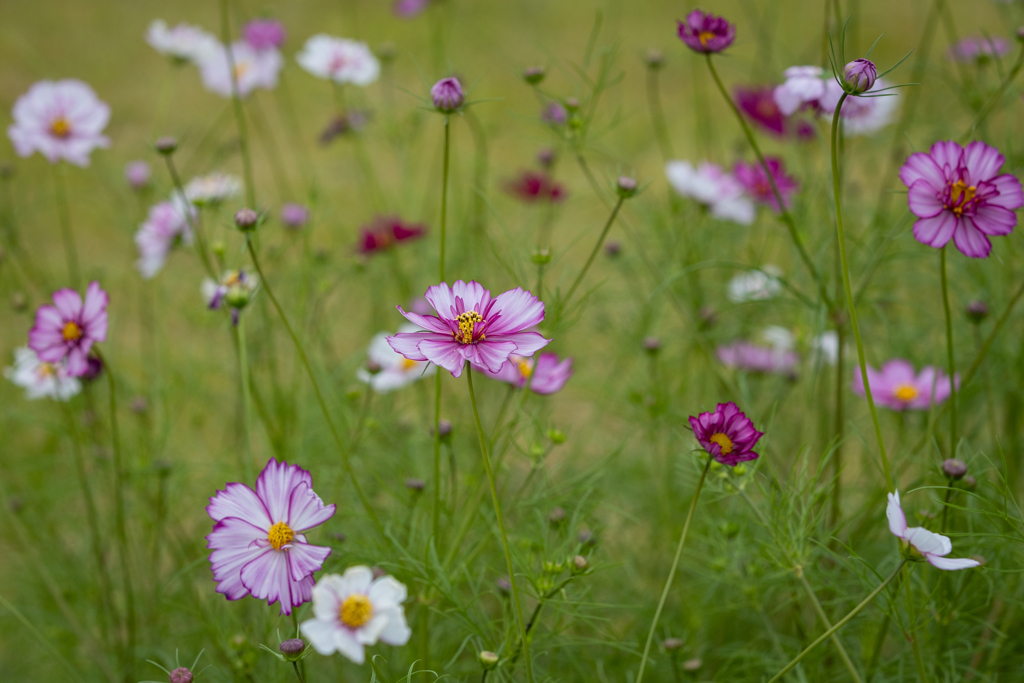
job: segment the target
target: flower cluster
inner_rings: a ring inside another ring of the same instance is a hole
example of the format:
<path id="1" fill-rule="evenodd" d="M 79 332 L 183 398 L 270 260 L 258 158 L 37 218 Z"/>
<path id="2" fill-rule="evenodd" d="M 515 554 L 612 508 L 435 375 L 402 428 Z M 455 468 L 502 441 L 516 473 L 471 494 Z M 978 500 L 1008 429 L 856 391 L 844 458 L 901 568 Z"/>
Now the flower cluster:
<path id="1" fill-rule="evenodd" d="M 666 164 L 666 175 L 670 185 L 679 195 L 693 199 L 706 208 L 714 217 L 746 225 L 752 224 L 755 217 L 755 204 L 766 205 L 779 212 L 780 208 L 767 173 L 759 163 L 737 162 L 730 174 L 718 166 L 705 162 L 695 168 L 689 161 L 671 161 Z M 776 157 L 768 157 L 766 161 L 773 180 L 788 209 L 792 197 L 799 189 L 799 183 L 786 173 L 782 160 Z"/>

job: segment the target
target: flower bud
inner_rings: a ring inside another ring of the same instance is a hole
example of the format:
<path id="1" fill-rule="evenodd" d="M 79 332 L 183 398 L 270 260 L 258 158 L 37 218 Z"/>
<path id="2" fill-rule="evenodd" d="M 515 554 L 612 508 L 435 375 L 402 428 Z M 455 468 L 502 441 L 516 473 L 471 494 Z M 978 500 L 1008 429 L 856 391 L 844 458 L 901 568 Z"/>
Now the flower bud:
<path id="1" fill-rule="evenodd" d="M 568 112 L 565 106 L 558 102 L 552 102 L 542 110 L 541 119 L 546 123 L 557 126 L 564 125 L 568 122 Z"/>
<path id="2" fill-rule="evenodd" d="M 502 577 L 497 579 L 495 583 L 496 587 L 501 594 L 508 595 L 511 590 L 511 583 L 507 577 Z"/>
<path id="3" fill-rule="evenodd" d="M 497 664 L 499 660 L 499 656 L 493 652 L 484 650 L 478 653 L 478 659 L 482 667 L 486 670 L 493 669 Z"/>
<path id="4" fill-rule="evenodd" d="M 453 427 L 451 422 L 447 420 L 443 419 L 438 422 L 437 428 L 439 436 L 443 440 L 450 436 L 452 432 Z M 433 434 L 433 427 L 430 432 Z"/>
<path id="5" fill-rule="evenodd" d="M 158 139 L 155 143 L 155 148 L 157 152 L 163 155 L 171 155 L 176 151 L 178 144 L 177 140 L 173 137 L 169 136 L 165 136 Z"/>
<path id="6" fill-rule="evenodd" d="M 308 208 L 301 204 L 295 203 L 287 203 L 281 206 L 280 215 L 281 222 L 288 228 L 295 230 L 301 229 L 308 223 L 310 213 Z"/>
<path id="7" fill-rule="evenodd" d="M 549 439 L 555 444 L 563 444 L 566 440 L 566 436 L 560 429 L 550 428 L 547 434 Z"/>
<path id="8" fill-rule="evenodd" d="M 194 677 L 191 671 L 184 667 L 179 667 L 170 672 L 169 679 L 169 683 L 192 683 Z"/>
<path id="9" fill-rule="evenodd" d="M 130 410 L 137 415 L 144 415 L 148 410 L 148 403 L 145 397 L 140 395 L 141 396 L 135 396 L 132 400 Z"/>
<path id="10" fill-rule="evenodd" d="M 532 254 L 531 259 L 537 265 L 544 265 L 550 262 L 552 257 L 551 252 L 549 248 L 536 248 Z"/>
<path id="11" fill-rule="evenodd" d="M 566 512 L 563 507 L 558 506 L 551 510 L 548 517 L 549 521 L 553 526 L 558 525 L 563 522 L 566 516 Z"/>
<path id="12" fill-rule="evenodd" d="M 974 491 L 977 487 L 977 483 L 974 477 L 970 475 L 966 475 L 962 480 L 964 488 L 969 491 Z"/>
<path id="13" fill-rule="evenodd" d="M 580 109 L 580 103 L 578 99 L 574 97 L 570 97 L 565 100 L 565 107 L 570 113 L 575 112 Z"/>
<path id="14" fill-rule="evenodd" d="M 986 303 L 981 300 L 973 300 L 967 306 L 965 312 L 970 322 L 974 324 L 980 324 L 989 315 L 989 309 Z"/>
<path id="15" fill-rule="evenodd" d="M 585 529 L 579 532 L 577 539 L 580 544 L 585 547 L 590 547 L 596 545 L 597 539 L 593 532 L 587 529 Z"/>
<path id="16" fill-rule="evenodd" d="M 845 66 L 843 73 L 843 79 L 852 94 L 857 94 L 865 92 L 872 88 L 877 78 L 877 71 L 875 65 L 870 61 L 866 59 L 857 59 Z"/>
<path id="17" fill-rule="evenodd" d="M 613 258 L 617 257 L 621 252 L 622 247 L 620 242 L 613 240 L 606 242 L 604 249 L 605 253 L 608 257 Z"/>
<path id="18" fill-rule="evenodd" d="M 658 354 L 661 349 L 661 342 L 658 337 L 650 336 L 643 339 L 643 348 L 648 354 L 653 356 Z"/>
<path id="19" fill-rule="evenodd" d="M 523 78 L 525 82 L 531 85 L 538 85 L 543 81 L 546 75 L 546 68 L 539 66 L 526 68 L 523 75 Z"/>
<path id="20" fill-rule="evenodd" d="M 636 194 L 638 186 L 636 180 L 627 176 L 620 176 L 617 180 L 617 184 L 616 189 L 619 196 L 623 198 L 628 198 L 633 196 Z"/>
<path id="21" fill-rule="evenodd" d="M 464 95 L 462 87 L 458 79 L 453 77 L 449 77 L 440 80 L 432 87 L 430 92 L 433 104 L 436 109 L 444 113 L 450 113 L 455 111 L 463 105 L 464 101 Z"/>
<path id="22" fill-rule="evenodd" d="M 369 374 L 374 375 L 380 373 L 382 370 L 382 366 L 377 362 L 372 360 L 368 360 L 365 365 L 365 369 Z"/>
<path id="23" fill-rule="evenodd" d="M 664 55 L 660 50 L 654 49 L 650 49 L 645 56 L 645 62 L 649 69 L 656 70 L 662 68 L 664 65 Z"/>
<path id="24" fill-rule="evenodd" d="M 381 62 L 387 63 L 393 61 L 397 52 L 395 44 L 392 42 L 388 41 L 380 44 L 376 50 L 376 55 Z"/>
<path id="25" fill-rule="evenodd" d="M 332 536 L 336 542 L 341 543 L 345 542 L 347 540 L 347 536 L 343 533 L 339 532 L 333 532 Z"/>
<path id="26" fill-rule="evenodd" d="M 243 208 L 236 212 L 234 219 L 236 227 L 243 232 L 249 232 L 255 229 L 259 220 L 259 214 L 254 210 L 247 208 Z"/>
<path id="27" fill-rule="evenodd" d="M 556 153 L 554 149 L 550 148 L 542 148 L 537 155 L 537 160 L 540 165 L 545 168 L 549 168 L 553 165 L 556 158 Z"/>
<path id="28" fill-rule="evenodd" d="M 700 669 L 702 665 L 702 660 L 698 658 L 693 658 L 683 662 L 682 667 L 685 671 L 690 672 L 696 671 Z"/>
<path id="29" fill-rule="evenodd" d="M 220 240 L 215 240 L 211 245 L 211 251 L 219 260 L 223 260 L 226 255 L 226 245 L 224 241 Z"/>
<path id="30" fill-rule="evenodd" d="M 405 482 L 405 488 L 414 494 L 419 493 L 423 491 L 425 487 L 425 483 L 422 479 L 414 478 L 408 478 Z"/>
<path id="31" fill-rule="evenodd" d="M 710 306 L 702 306 L 699 311 L 699 315 L 701 320 L 701 326 L 706 329 L 712 327 L 717 321 L 717 314 L 714 308 Z"/>
<path id="32" fill-rule="evenodd" d="M 545 573 L 555 575 L 559 574 L 565 570 L 565 565 L 563 562 L 550 560 L 544 560 L 542 564 L 542 568 Z"/>
<path id="33" fill-rule="evenodd" d="M 583 555 L 577 555 L 572 558 L 572 568 L 573 573 L 581 573 L 586 571 L 589 567 L 589 562 Z"/>
<path id="34" fill-rule="evenodd" d="M 23 312 L 27 307 L 27 299 L 24 293 L 20 292 L 16 292 L 11 295 L 10 303 L 11 301 L 11 307 L 17 312 Z"/>
<path id="35" fill-rule="evenodd" d="M 963 478 L 967 471 L 967 466 L 963 461 L 955 458 L 950 458 L 943 461 L 942 468 L 943 473 L 949 480 L 959 480 Z"/>
<path id="36" fill-rule="evenodd" d="M 662 644 L 665 650 L 670 651 L 678 650 L 684 646 L 684 640 L 677 638 L 666 638 Z"/>
<path id="37" fill-rule="evenodd" d="M 1022 26 L 1017 29 L 1016 34 L 1017 40 L 1020 42 L 1024 42 L 1024 26 Z"/>
<path id="38" fill-rule="evenodd" d="M 306 646 L 303 640 L 299 638 L 294 638 L 283 641 L 278 648 L 288 661 L 295 661 L 304 651 Z"/>
<path id="39" fill-rule="evenodd" d="M 151 168 L 147 162 L 141 160 L 137 160 L 128 163 L 125 167 L 124 173 L 126 181 L 131 188 L 138 191 L 146 188 L 149 184 L 151 176 Z"/>

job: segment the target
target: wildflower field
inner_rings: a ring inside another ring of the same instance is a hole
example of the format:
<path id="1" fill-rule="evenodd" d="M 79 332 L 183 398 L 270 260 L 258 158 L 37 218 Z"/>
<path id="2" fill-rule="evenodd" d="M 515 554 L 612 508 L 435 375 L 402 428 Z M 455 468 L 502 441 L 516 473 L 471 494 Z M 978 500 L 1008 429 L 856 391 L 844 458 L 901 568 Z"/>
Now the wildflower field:
<path id="1" fill-rule="evenodd" d="M 1024 3 L 1010 0 L 723 0 L 710 3 L 432 0 L 91 2 L 5 3 L 0 49 L 0 369 L 0 680 L 11 681 L 234 683 L 590 681 L 1023 681 L 1024 247 L 1022 237 Z"/>

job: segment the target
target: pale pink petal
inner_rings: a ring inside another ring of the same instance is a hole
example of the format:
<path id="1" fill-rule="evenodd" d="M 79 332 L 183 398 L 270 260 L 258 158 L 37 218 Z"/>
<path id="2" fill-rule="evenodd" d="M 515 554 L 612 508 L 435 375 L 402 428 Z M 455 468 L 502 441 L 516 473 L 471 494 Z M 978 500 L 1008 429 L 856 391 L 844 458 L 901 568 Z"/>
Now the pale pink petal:
<path id="1" fill-rule="evenodd" d="M 423 356 L 423 360 L 427 360 L 451 372 L 454 377 L 461 377 L 464 361 L 463 355 L 459 352 L 459 344 L 453 339 L 441 341 L 427 338 L 419 343 L 419 350 Z"/>
<path id="2" fill-rule="evenodd" d="M 512 334 L 503 334 L 487 335 L 487 342 L 512 342 L 515 346 L 515 354 L 527 357 L 532 356 L 535 352 L 548 344 L 552 340 L 544 338 L 541 334 L 534 332 L 520 332 Z"/>
<path id="3" fill-rule="evenodd" d="M 989 205 L 999 206 L 1011 210 L 1015 210 L 1024 206 L 1024 188 L 1022 188 L 1021 182 L 1015 176 L 1008 174 L 1003 174 L 989 182 L 998 191 L 998 195 L 987 200 L 986 203 Z"/>
<path id="4" fill-rule="evenodd" d="M 382 615 L 387 617 L 387 623 L 385 627 L 379 634 L 380 641 L 393 646 L 400 646 L 408 644 L 411 634 L 411 630 L 407 623 L 403 610 L 396 607 L 385 607 L 380 610 Z"/>
<path id="5" fill-rule="evenodd" d="M 486 308 L 491 299 L 490 294 L 482 285 L 474 281 L 467 283 L 459 279 L 453 286 L 452 291 L 457 308 L 460 313 L 466 311 L 476 311 L 482 314 Z M 458 304 L 460 298 L 462 302 L 460 307 Z M 438 312 L 446 314 L 443 310 Z"/>
<path id="6" fill-rule="evenodd" d="M 206 508 L 207 513 L 216 522 L 231 517 L 242 519 L 260 528 L 265 536 L 274 522 L 270 519 L 268 511 L 263 503 L 251 488 L 240 483 L 227 483 L 224 491 L 218 491 L 215 496 L 210 498 L 210 503 Z"/>
<path id="7" fill-rule="evenodd" d="M 953 141 L 938 141 L 931 146 L 930 154 L 933 159 L 940 168 L 947 167 L 954 170 L 959 166 L 963 155 L 963 148 L 957 143 Z"/>
<path id="8" fill-rule="evenodd" d="M 435 316 L 426 316 L 411 312 L 405 312 L 399 305 L 398 309 L 403 316 L 411 322 L 421 328 L 438 333 L 447 334 L 451 333 L 449 326 L 442 320 Z"/>
<path id="9" fill-rule="evenodd" d="M 401 333 L 387 337 L 387 342 L 395 352 L 410 360 L 417 361 L 426 361 L 427 358 L 420 349 L 420 344 L 428 340 L 440 343 L 455 343 L 452 337 L 445 337 L 431 332 L 422 332 L 420 333 Z"/>
<path id="10" fill-rule="evenodd" d="M 904 538 L 907 530 L 907 525 L 905 515 L 901 507 L 898 490 L 887 495 L 887 504 L 886 513 L 891 533 L 899 538 Z"/>
<path id="11" fill-rule="evenodd" d="M 977 209 L 971 218 L 975 228 L 985 234 L 992 236 L 1010 235 L 1017 223 L 1017 216 L 1013 211 L 989 203 Z"/>
<path id="12" fill-rule="evenodd" d="M 957 226 L 956 216 L 952 212 L 944 211 L 937 216 L 930 218 L 924 218 L 917 220 L 912 231 L 914 236 L 919 242 L 938 249 L 946 245 L 952 238 Z"/>
<path id="13" fill-rule="evenodd" d="M 79 321 L 79 317 L 82 311 L 83 304 L 81 297 L 77 291 L 68 288 L 64 288 L 57 291 L 53 294 L 53 299 L 54 305 L 65 322 L 70 321 Z"/>
<path id="14" fill-rule="evenodd" d="M 286 519 L 288 526 L 294 531 L 298 532 L 308 530 L 325 522 L 335 514 L 336 506 L 332 504 L 326 507 L 320 497 L 314 493 L 309 483 L 301 482 L 294 488 L 290 494 Z"/>
<path id="15" fill-rule="evenodd" d="M 910 156 L 900 171 L 900 179 L 908 188 L 920 181 L 926 182 L 935 192 L 945 187 L 945 179 L 942 170 L 928 154 L 918 152 Z"/>
<path id="16" fill-rule="evenodd" d="M 216 524 L 211 534 L 207 535 L 208 547 L 212 551 L 209 558 L 215 581 L 218 582 L 217 592 L 224 594 L 229 600 L 236 600 L 246 596 L 249 592 L 241 582 L 240 573 L 242 568 L 264 552 L 265 548 L 253 542 L 266 537 L 263 531 L 243 520 L 235 518 L 225 518 Z"/>
<path id="17" fill-rule="evenodd" d="M 279 462 L 272 457 L 257 479 L 256 492 L 267 508 L 269 516 L 274 523 L 281 522 L 287 520 L 290 499 L 292 491 L 303 482 L 312 485 L 312 479 L 310 473 L 297 465 L 289 465 L 285 462 Z"/>
<path id="18" fill-rule="evenodd" d="M 66 368 L 69 375 L 73 377 L 78 377 L 86 373 L 88 369 L 88 349 L 85 344 L 80 344 L 69 349 L 66 358 Z"/>
<path id="19" fill-rule="evenodd" d="M 950 540 L 944 536 L 930 531 L 921 527 L 908 528 L 903 537 L 920 552 L 926 554 L 931 554 L 941 556 L 947 555 L 953 549 Z"/>
<path id="20" fill-rule="evenodd" d="M 949 571 L 960 570 L 979 566 L 981 562 L 967 558 L 951 558 L 941 557 L 930 554 L 923 555 L 927 561 L 938 569 Z"/>
<path id="21" fill-rule="evenodd" d="M 331 548 L 311 545 L 306 543 L 291 543 L 289 549 L 282 552 L 287 556 L 291 579 L 297 582 L 321 569 L 324 562 L 331 553 Z"/>
<path id="22" fill-rule="evenodd" d="M 450 288 L 447 283 L 442 282 L 441 284 L 431 286 L 426 290 L 425 297 L 437 313 L 441 316 L 447 318 L 454 318 L 456 314 L 453 313 L 455 302 L 454 297 Z"/>
<path id="23" fill-rule="evenodd" d="M 336 651 L 335 640 L 335 631 L 338 630 L 338 626 L 325 620 L 315 619 L 304 621 L 300 626 L 300 630 L 306 641 L 310 643 L 319 654 L 326 656 L 332 654 Z M 314 598 L 314 604 L 316 604 L 316 598 Z M 313 589 L 315 594 L 316 588 Z"/>
<path id="24" fill-rule="evenodd" d="M 507 361 L 510 354 L 516 350 L 516 345 L 511 342 L 492 341 L 490 338 L 485 341 L 471 346 L 477 353 L 473 361 L 488 368 L 492 372 L 498 372 L 503 364 Z"/>
<path id="25" fill-rule="evenodd" d="M 519 288 L 501 293 L 495 300 L 491 308 L 492 317 L 495 312 L 501 314 L 496 322 L 488 326 L 487 331 L 489 338 L 492 334 L 513 333 L 538 325 L 544 318 L 544 304 L 529 292 Z"/>
<path id="26" fill-rule="evenodd" d="M 969 185 L 976 185 L 981 182 L 990 180 L 997 175 L 1005 160 L 998 150 L 980 141 L 973 141 L 964 148 L 963 161 L 969 175 Z"/>
<path id="27" fill-rule="evenodd" d="M 240 574 L 242 584 L 253 597 L 266 600 L 268 605 L 280 601 L 281 614 L 290 615 L 293 607 L 303 602 L 303 584 L 308 578 L 310 595 L 314 583 L 312 575 L 301 581 L 295 581 L 291 578 L 287 556 L 287 551 L 283 552 L 269 547 L 263 549 L 261 553 L 242 567 Z"/>
<path id="28" fill-rule="evenodd" d="M 916 181 L 910 188 L 908 194 L 908 204 L 911 212 L 916 216 L 920 218 L 931 218 L 937 215 L 945 209 L 943 202 L 931 185 L 924 181 Z"/>
<path id="29" fill-rule="evenodd" d="M 81 320 L 89 336 L 96 341 L 106 341 L 108 325 L 107 307 L 109 303 L 109 296 L 100 286 L 98 282 L 92 282 L 88 287 L 81 315 Z"/>

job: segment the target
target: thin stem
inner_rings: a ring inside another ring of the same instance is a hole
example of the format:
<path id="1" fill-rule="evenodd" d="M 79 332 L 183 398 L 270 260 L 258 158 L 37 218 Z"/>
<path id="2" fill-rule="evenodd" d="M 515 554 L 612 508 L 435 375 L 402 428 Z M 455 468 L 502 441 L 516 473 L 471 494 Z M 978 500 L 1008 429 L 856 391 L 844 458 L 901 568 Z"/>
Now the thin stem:
<path id="1" fill-rule="evenodd" d="M 625 200 L 625 197 L 620 195 L 602 231 L 583 268 L 580 272 L 570 288 L 562 304 L 563 309 L 567 306 L 576 290 L 582 281 L 592 264 L 600 250 L 609 231 L 614 222 L 621 207 Z"/>
<path id="2" fill-rule="evenodd" d="M 494 474 L 488 457 L 487 440 L 483 428 L 478 409 L 472 380 L 473 372 L 472 368 L 467 364 L 465 371 L 467 377 L 469 392 L 479 439 L 482 457 L 491 493 L 494 510 L 502 541 L 513 598 L 516 610 L 525 662 L 528 683 L 532 683 L 533 679 L 532 664 L 520 597 L 509 544 L 501 511 Z"/>
<path id="3" fill-rule="evenodd" d="M 865 682 L 869 683 L 872 679 L 883 649 L 891 620 L 890 615 L 886 612 L 878 632 L 873 650 L 865 672 Z"/>
<path id="4" fill-rule="evenodd" d="M 768 683 L 773 683 L 779 680 L 802 660 L 809 653 L 843 627 L 873 601 L 890 582 L 898 576 L 907 560 L 902 560 L 900 564 L 892 574 L 869 594 L 866 598 L 845 616 L 810 644 L 771 679 Z"/>
<path id="5" fill-rule="evenodd" d="M 432 527 L 432 535 L 436 544 L 440 528 L 441 487 L 440 472 L 441 450 L 440 419 L 442 384 L 441 372 L 437 371 L 435 375 L 434 423 L 433 438 L 433 490 Z"/>
<path id="6" fill-rule="evenodd" d="M 70 220 L 70 209 L 67 196 L 63 167 L 54 164 L 52 165 L 54 180 L 56 201 L 59 221 L 71 285 L 75 289 L 79 288 L 81 280 L 78 258 Z"/>
<path id="7" fill-rule="evenodd" d="M 914 633 L 908 632 L 907 634 L 910 640 L 917 670 L 919 682 L 925 683 L 929 680 L 927 672 L 922 656 L 918 639 Z M 912 589 L 912 583 L 910 579 L 910 572 L 911 568 L 908 565 L 905 569 L 906 575 L 904 579 L 905 595 L 905 604 L 911 629 L 913 630 L 916 619 L 914 608 Z"/>
<path id="8" fill-rule="evenodd" d="M 300 670 L 299 664 L 297 661 L 293 661 L 292 663 L 296 675 L 300 683 L 305 683 L 305 680 Z"/>
<path id="9" fill-rule="evenodd" d="M 973 134 L 976 129 L 987 117 L 998 103 L 1013 80 L 1014 80 L 1024 64 L 1024 48 L 1023 46 L 1017 60 L 987 104 L 980 111 L 968 130 L 961 138 L 961 144 L 965 143 Z"/>
<path id="10" fill-rule="evenodd" d="M 246 481 L 252 480 L 254 462 L 251 439 L 252 417 L 252 402 L 246 340 L 244 329 L 244 317 L 239 311 L 238 321 L 235 327 L 238 353 L 243 406 L 243 422 L 245 453 L 245 459 L 243 465 L 243 471 L 246 477 Z"/>
<path id="11" fill-rule="evenodd" d="M 855 302 L 852 291 L 845 242 L 841 205 L 840 176 L 840 163 L 838 149 L 838 134 L 841 108 L 848 95 L 845 91 L 837 104 L 833 117 L 831 136 L 832 177 L 836 216 L 837 236 L 847 305 L 850 322 L 855 338 L 858 354 L 858 358 L 866 396 L 880 452 L 886 484 L 889 491 L 894 490 L 893 480 L 879 421 L 868 378 L 865 353 L 857 316 Z"/>
<path id="12" fill-rule="evenodd" d="M 950 435 L 951 439 L 949 452 L 952 459 L 956 457 L 958 442 L 957 395 L 955 383 L 955 365 L 951 310 L 950 310 L 946 269 L 946 246 L 940 249 L 940 267 L 941 285 L 945 318 L 947 345 L 947 354 L 948 372 L 951 384 L 951 390 L 949 399 L 950 411 Z"/>
<path id="13" fill-rule="evenodd" d="M 653 620 L 649 630 L 636 680 L 636 683 L 642 683 L 643 676 L 658 623 L 674 579 L 688 532 L 700 494 L 713 458 L 708 457 L 699 479 L 685 520 L 684 525 L 672 564 L 659 600 Z"/>
<path id="14" fill-rule="evenodd" d="M 840 323 L 837 327 L 838 350 L 836 364 L 835 387 L 835 398 L 834 449 L 832 454 L 834 483 L 832 497 L 831 522 L 835 525 L 841 514 L 841 505 L 842 449 L 845 429 L 844 410 L 844 400 L 846 388 L 845 381 L 845 368 L 843 348 L 845 343 L 844 334 L 844 326 Z"/>
<path id="15" fill-rule="evenodd" d="M 164 158 L 175 189 L 179 193 L 186 221 L 195 236 L 201 259 L 208 274 L 212 279 L 217 280 L 218 276 L 209 255 L 198 217 L 193 212 L 193 207 L 191 203 L 186 197 L 184 187 L 172 158 L 172 154 L 165 154 Z"/>
<path id="16" fill-rule="evenodd" d="M 343 465 L 350 479 L 354 489 L 369 518 L 377 530 L 382 536 L 386 535 L 382 524 L 379 518 L 358 481 L 351 463 L 350 455 L 344 444 L 328 409 L 319 384 L 303 346 L 298 338 L 283 309 L 273 292 L 267 279 L 261 268 L 257 255 L 251 240 L 246 240 L 246 244 L 255 268 L 260 277 L 260 282 L 278 313 L 293 343 L 313 386 L 317 400 L 343 461 Z"/>
<path id="17" fill-rule="evenodd" d="M 440 225 L 440 282 L 445 282 L 446 234 L 447 202 L 450 152 L 450 116 L 445 115 L 444 132 L 443 178 L 442 187 L 441 216 Z"/>
<path id="18" fill-rule="evenodd" d="M 821 605 L 812 587 L 806 578 L 804 573 L 801 568 L 796 573 L 810 600 L 818 617 L 827 628 L 831 628 L 832 625 Z M 830 637 L 837 649 L 839 654 L 852 678 L 856 683 L 861 683 L 862 681 L 853 663 L 837 635 L 833 633 Z"/>
<path id="19" fill-rule="evenodd" d="M 947 526 L 947 514 L 952 494 L 954 490 L 954 481 L 950 478 L 947 482 L 947 489 L 944 497 L 943 508 L 941 519 L 940 533 L 945 534 Z"/>
<path id="20" fill-rule="evenodd" d="M 656 138 L 664 161 L 669 161 L 674 157 L 662 107 L 660 95 L 660 82 L 659 78 L 660 68 L 651 67 L 647 68 L 647 91 L 648 105 Z"/>
<path id="21" fill-rule="evenodd" d="M 231 46 L 229 7 L 229 0 L 221 0 L 220 5 L 221 39 L 223 43 L 230 75 L 232 104 L 238 130 L 245 182 L 246 205 L 254 210 L 258 209 L 255 192 L 246 120 L 240 94 Z"/>

